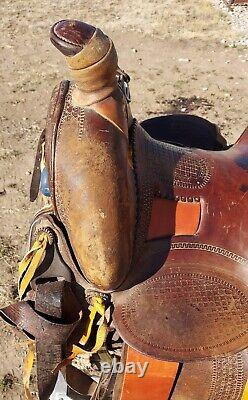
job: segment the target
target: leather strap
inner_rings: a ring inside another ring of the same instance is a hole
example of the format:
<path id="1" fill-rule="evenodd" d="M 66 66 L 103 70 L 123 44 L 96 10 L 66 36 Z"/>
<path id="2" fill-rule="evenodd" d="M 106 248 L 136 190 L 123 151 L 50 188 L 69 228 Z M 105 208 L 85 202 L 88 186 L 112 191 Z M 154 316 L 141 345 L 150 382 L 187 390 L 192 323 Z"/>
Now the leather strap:
<path id="1" fill-rule="evenodd" d="M 191 202 L 185 201 L 171 200 L 156 198 L 153 201 L 150 223 L 148 233 L 147 240 L 152 240 L 165 237 L 184 235 L 192 235 L 196 234 L 200 222 L 201 214 L 201 206 L 200 201 L 194 201 L 192 197 Z"/>
<path id="2" fill-rule="evenodd" d="M 162 400 L 222 400 L 247 400 L 248 376 L 248 350 L 227 357 L 182 364 L 162 361 L 145 356 L 128 346 L 124 358 L 126 365 L 130 362 L 135 363 L 139 362 L 142 364 L 149 362 L 147 370 L 143 378 L 138 378 L 136 374 L 124 373 L 121 388 L 115 391 L 114 400 Z"/>
<path id="3" fill-rule="evenodd" d="M 39 396 L 41 400 L 47 400 L 52 392 L 57 379 L 57 373 L 52 372 L 63 359 L 63 346 L 71 333 L 77 325 L 79 320 L 78 311 L 75 307 L 75 300 L 71 291 L 68 283 L 64 282 L 53 282 L 37 286 L 37 292 L 40 291 L 37 297 L 34 310 L 30 303 L 22 301 L 4 308 L 0 312 L 4 319 L 13 324 L 26 333 L 29 338 L 35 338 L 36 342 L 37 374 Z M 51 306 L 49 310 L 49 304 L 42 301 L 48 289 L 53 296 L 50 296 Z M 48 315 L 48 318 L 43 317 L 46 311 Z M 74 299 L 74 304 L 73 306 L 70 299 Z M 64 307 L 63 312 L 61 309 L 62 303 Z M 58 318 L 59 315 L 64 317 Z M 77 318 L 74 317 L 77 313 Z"/>
<path id="4" fill-rule="evenodd" d="M 44 210 L 38 214 L 30 228 L 29 241 L 30 248 L 32 246 L 34 238 L 36 237 L 36 233 L 45 229 L 51 229 L 55 236 L 55 248 L 58 253 L 58 257 L 63 259 L 64 264 L 63 269 L 59 267 L 60 273 L 54 276 L 61 276 L 66 280 L 71 280 L 71 276 L 70 272 L 67 267 L 68 266 L 74 276 L 76 281 L 80 285 L 85 289 L 88 288 L 92 288 L 92 286 L 88 283 L 79 270 L 78 264 L 74 256 L 70 246 L 69 241 L 65 233 L 60 228 L 50 210 Z M 46 277 L 53 277 L 57 270 L 56 266 L 51 264 L 52 269 L 46 272 Z M 61 259 L 60 262 L 61 265 Z"/>
<path id="5" fill-rule="evenodd" d="M 35 201 L 38 195 L 41 175 L 41 170 L 40 166 L 42 155 L 42 144 L 44 143 L 45 139 L 45 129 L 44 129 L 41 134 L 38 143 L 37 149 L 34 166 L 31 182 L 30 189 L 30 201 L 33 202 Z"/>

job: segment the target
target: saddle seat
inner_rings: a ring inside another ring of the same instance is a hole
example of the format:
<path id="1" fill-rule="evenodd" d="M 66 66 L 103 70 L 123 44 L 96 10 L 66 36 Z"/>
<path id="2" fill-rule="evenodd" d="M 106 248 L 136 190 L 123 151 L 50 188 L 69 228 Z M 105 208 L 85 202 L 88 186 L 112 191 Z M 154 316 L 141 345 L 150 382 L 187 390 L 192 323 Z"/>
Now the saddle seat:
<path id="1" fill-rule="evenodd" d="M 248 306 L 247 288 L 248 270 L 247 233 L 245 228 L 248 216 L 246 197 L 248 186 L 247 168 L 248 164 L 247 150 L 248 130 L 244 133 L 236 145 L 224 151 L 211 151 L 182 148 L 152 139 L 136 122 L 131 133 L 131 137 L 137 192 L 137 213 L 136 238 L 133 264 L 126 281 L 113 295 L 114 307 L 114 324 L 125 342 L 148 355 L 165 360 L 190 361 L 197 358 L 219 356 L 242 350 L 247 346 Z M 178 202 L 198 203 L 198 225 L 194 234 L 162 237 L 151 236 L 150 232 L 166 232 L 166 221 L 161 212 L 166 206 L 168 200 Z M 154 229 L 153 224 L 158 224 Z"/>

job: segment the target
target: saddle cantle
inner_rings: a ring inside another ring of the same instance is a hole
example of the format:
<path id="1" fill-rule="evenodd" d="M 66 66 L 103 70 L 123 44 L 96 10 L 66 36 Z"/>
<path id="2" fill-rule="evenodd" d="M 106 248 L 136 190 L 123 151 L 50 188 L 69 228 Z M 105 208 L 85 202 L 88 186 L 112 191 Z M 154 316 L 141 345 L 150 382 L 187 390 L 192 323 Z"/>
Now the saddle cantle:
<path id="1" fill-rule="evenodd" d="M 132 116 L 130 109 L 129 77 L 119 68 L 116 50 L 111 40 L 99 29 L 81 22 L 64 20 L 57 23 L 51 28 L 51 41 L 66 59 L 73 81 L 63 81 L 54 90 L 49 107 L 46 126 L 40 137 L 30 191 L 32 202 L 41 193 L 48 203 L 35 217 L 30 230 L 29 250 L 20 265 L 18 286 L 21 302 L 1 310 L 0 316 L 25 332 L 31 340 L 36 340 L 39 398 L 47 400 L 54 390 L 59 370 L 63 372 L 67 385 L 67 395 L 74 399 L 161 399 L 161 389 L 172 400 L 218 400 L 244 400 L 244 388 L 248 377 L 247 360 L 248 328 L 248 266 L 247 233 L 248 209 L 246 205 L 248 186 L 248 130 L 235 145 L 225 149 L 213 124 L 196 117 L 167 117 L 168 134 L 153 122 L 153 131 L 147 122 L 140 125 Z M 146 359 L 150 365 L 146 379 L 138 381 L 124 372 L 121 377 L 113 371 L 116 359 L 124 364 Z M 102 371 L 103 362 L 109 365 L 108 373 Z M 25 385 L 25 397 L 30 399 L 29 387 Z"/>

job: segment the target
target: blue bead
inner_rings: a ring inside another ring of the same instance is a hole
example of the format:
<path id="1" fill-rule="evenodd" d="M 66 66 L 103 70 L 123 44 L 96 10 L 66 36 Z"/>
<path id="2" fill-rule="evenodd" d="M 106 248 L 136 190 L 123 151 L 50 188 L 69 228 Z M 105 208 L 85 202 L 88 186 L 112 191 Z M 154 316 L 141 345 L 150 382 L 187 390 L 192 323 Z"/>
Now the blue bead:
<path id="1" fill-rule="evenodd" d="M 51 195 L 49 187 L 48 173 L 48 169 L 45 167 L 41 172 L 40 186 L 40 190 L 43 195 L 47 197 L 51 197 Z"/>

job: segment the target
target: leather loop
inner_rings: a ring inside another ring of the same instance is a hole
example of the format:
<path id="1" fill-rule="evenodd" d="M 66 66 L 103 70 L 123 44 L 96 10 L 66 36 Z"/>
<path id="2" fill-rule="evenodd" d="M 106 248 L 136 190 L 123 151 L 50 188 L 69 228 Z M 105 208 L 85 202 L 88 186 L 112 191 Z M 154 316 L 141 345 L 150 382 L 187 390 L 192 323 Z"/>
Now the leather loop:
<path id="1" fill-rule="evenodd" d="M 44 129 L 42 132 L 38 142 L 37 150 L 35 160 L 33 172 L 31 181 L 30 190 L 30 201 L 33 202 L 35 201 L 38 195 L 39 191 L 41 173 L 40 162 L 41 164 L 42 152 L 42 146 L 45 140 L 45 134 L 46 130 Z"/>

